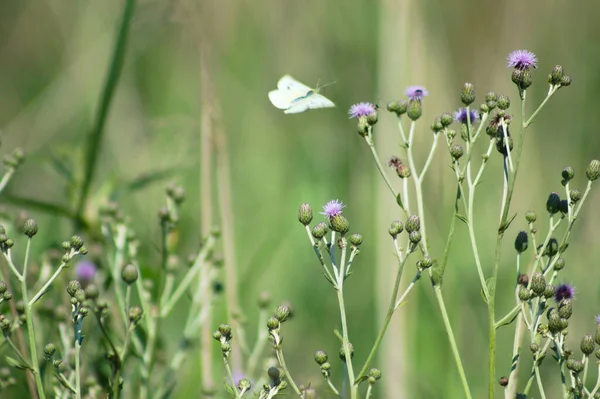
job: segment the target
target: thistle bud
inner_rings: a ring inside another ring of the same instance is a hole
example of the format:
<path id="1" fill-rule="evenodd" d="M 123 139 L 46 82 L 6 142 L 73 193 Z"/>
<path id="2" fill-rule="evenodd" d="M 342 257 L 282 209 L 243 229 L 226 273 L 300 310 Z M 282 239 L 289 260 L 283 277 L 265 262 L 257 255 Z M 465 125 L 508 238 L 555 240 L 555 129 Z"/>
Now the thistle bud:
<path id="1" fill-rule="evenodd" d="M 48 343 L 44 348 L 44 353 L 48 358 L 52 358 L 56 351 L 56 348 L 54 344 L 52 343 Z"/>
<path id="2" fill-rule="evenodd" d="M 564 199 L 559 202 L 559 211 L 564 214 L 567 214 L 569 209 L 569 202 L 565 199 Z"/>
<path id="3" fill-rule="evenodd" d="M 560 317 L 564 319 L 568 319 L 571 317 L 572 313 L 572 301 L 569 299 L 565 299 L 561 301 L 558 309 L 558 313 Z"/>
<path id="4" fill-rule="evenodd" d="M 418 244 L 421 240 L 422 237 L 419 231 L 413 231 L 409 233 L 409 241 L 413 244 Z"/>
<path id="5" fill-rule="evenodd" d="M 518 295 L 519 299 L 524 302 L 529 300 L 531 297 L 531 291 L 525 286 L 521 285 L 519 288 Z"/>
<path id="6" fill-rule="evenodd" d="M 267 320 L 267 326 L 269 330 L 275 330 L 279 328 L 280 327 L 280 323 L 278 319 L 274 317 L 272 317 Z"/>
<path id="7" fill-rule="evenodd" d="M 499 385 L 503 387 L 506 387 L 508 385 L 509 381 L 509 379 L 505 376 L 504 376 L 499 379 Z"/>
<path id="8" fill-rule="evenodd" d="M 491 111 L 490 110 L 487 104 L 483 103 L 485 104 L 481 104 L 479 109 L 481 114 L 487 114 Z"/>
<path id="9" fill-rule="evenodd" d="M 124 282 L 128 285 L 130 285 L 137 281 L 139 274 L 138 270 L 136 266 L 131 264 L 127 264 L 122 270 L 121 276 Z"/>
<path id="10" fill-rule="evenodd" d="M 37 222 L 33 219 L 27 219 L 24 224 L 23 227 L 23 232 L 27 237 L 32 238 L 38 231 L 38 227 Z"/>
<path id="11" fill-rule="evenodd" d="M 531 343 L 529 348 L 532 353 L 535 354 L 539 349 L 539 345 L 535 343 Z"/>
<path id="12" fill-rule="evenodd" d="M 99 290 L 97 286 L 93 284 L 89 284 L 85 289 L 85 295 L 86 299 L 89 299 L 94 300 L 98 298 L 99 294 Z"/>
<path id="13" fill-rule="evenodd" d="M 545 278 L 542 273 L 537 272 L 532 276 L 531 288 L 534 293 L 539 296 L 543 294 L 543 293 L 546 288 L 546 283 Z"/>
<path id="14" fill-rule="evenodd" d="M 419 99 L 411 99 L 408 104 L 407 115 L 412 121 L 415 121 L 419 119 L 422 114 L 422 107 L 421 100 Z"/>
<path id="15" fill-rule="evenodd" d="M 500 94 L 502 95 L 498 95 L 497 101 L 497 105 L 499 109 L 504 110 L 508 109 L 510 106 L 510 100 L 508 96 Z"/>
<path id="16" fill-rule="evenodd" d="M 278 368 L 274 367 L 270 367 L 267 371 L 267 373 L 269 377 L 272 381 L 274 385 L 279 385 L 280 381 L 280 376 L 281 374 Z"/>
<path id="17" fill-rule="evenodd" d="M 348 220 L 342 215 L 336 215 L 330 218 L 330 228 L 334 231 L 344 234 L 348 232 L 349 231 L 349 227 L 350 225 Z"/>
<path id="18" fill-rule="evenodd" d="M 561 65 L 558 65 L 554 66 L 548 78 L 548 83 L 552 84 L 553 85 L 557 85 L 561 84 L 561 81 L 564 75 L 564 69 Z"/>
<path id="19" fill-rule="evenodd" d="M 231 334 L 232 330 L 231 326 L 227 324 L 221 324 L 220 326 L 219 324 L 218 330 L 222 337 L 225 337 L 226 340 L 230 340 L 232 338 Z"/>
<path id="20" fill-rule="evenodd" d="M 521 273 L 518 277 L 517 283 L 520 285 L 525 286 L 527 286 L 529 282 L 529 277 L 527 274 Z"/>
<path id="21" fill-rule="evenodd" d="M 407 112 L 408 106 L 408 105 L 407 101 L 403 100 L 401 101 L 393 101 L 389 103 L 388 103 L 386 107 L 388 111 L 395 113 L 396 113 L 397 117 Z"/>
<path id="22" fill-rule="evenodd" d="M 524 231 L 520 231 L 517 235 L 514 246 L 515 246 L 515 250 L 520 254 L 526 251 L 528 247 L 528 236 L 526 232 Z"/>
<path id="23" fill-rule="evenodd" d="M 533 223 L 536 221 L 537 217 L 537 216 L 534 212 L 530 211 L 525 214 L 525 218 L 528 223 Z"/>
<path id="24" fill-rule="evenodd" d="M 373 112 L 366 116 L 367 123 L 371 126 L 375 125 L 376 124 L 378 120 L 378 116 L 377 112 Z"/>
<path id="25" fill-rule="evenodd" d="M 380 379 L 382 374 L 380 370 L 376 368 L 371 368 L 369 371 L 369 377 L 371 377 L 376 380 L 378 380 Z"/>
<path id="26" fill-rule="evenodd" d="M 555 192 L 552 192 L 549 196 L 547 200 L 546 205 L 547 210 L 551 215 L 556 214 L 559 210 L 560 203 L 560 199 L 559 195 Z"/>
<path id="27" fill-rule="evenodd" d="M 551 284 L 547 284 L 545 289 L 543 293 L 543 295 L 546 299 L 550 299 L 551 298 L 555 295 L 555 290 L 556 292 L 555 286 Z"/>
<path id="28" fill-rule="evenodd" d="M 563 258 L 558 258 L 555 262 L 553 268 L 556 271 L 558 271 L 564 268 L 565 264 L 565 262 Z"/>
<path id="29" fill-rule="evenodd" d="M 570 86 L 572 82 L 572 78 L 570 76 L 566 75 L 564 76 L 563 76 L 560 83 L 561 87 L 565 87 Z"/>
<path id="30" fill-rule="evenodd" d="M 328 360 L 328 356 L 327 356 L 326 352 L 320 350 L 315 353 L 314 358 L 317 364 L 322 365 Z"/>
<path id="31" fill-rule="evenodd" d="M 328 228 L 326 224 L 322 222 L 319 223 L 313 227 L 311 232 L 314 238 L 318 240 L 322 239 L 327 233 L 328 232 Z"/>
<path id="32" fill-rule="evenodd" d="M 70 238 L 70 247 L 77 251 L 81 249 L 83 247 L 84 243 L 84 241 L 82 237 L 77 235 L 75 235 Z"/>
<path id="33" fill-rule="evenodd" d="M 436 118 L 432 124 L 430 128 L 434 133 L 438 133 L 439 131 L 443 130 L 444 127 L 441 122 L 440 118 Z"/>
<path id="34" fill-rule="evenodd" d="M 464 150 L 462 146 L 460 145 L 455 145 L 450 148 L 450 153 L 453 159 L 457 160 L 461 158 L 464 154 Z"/>
<path id="35" fill-rule="evenodd" d="M 305 226 L 306 226 L 310 224 L 313 218 L 313 212 L 311 207 L 308 203 L 304 203 L 300 205 L 298 213 L 298 218 L 299 222 Z"/>
<path id="36" fill-rule="evenodd" d="M 561 175 L 565 182 L 568 182 L 573 179 L 574 175 L 574 170 L 572 167 L 568 166 L 562 170 L 562 171 Z"/>
<path id="37" fill-rule="evenodd" d="M 276 310 L 274 314 L 274 317 L 281 323 L 282 323 L 289 319 L 292 315 L 291 308 L 287 305 L 283 304 L 285 305 L 280 305 Z"/>
<path id="38" fill-rule="evenodd" d="M 346 361 L 346 354 L 343 344 L 339 352 L 339 356 L 342 361 Z M 353 345 L 350 343 L 348 343 L 349 350 L 351 359 L 353 358 L 354 352 Z"/>
<path id="39" fill-rule="evenodd" d="M 359 246 L 362 244 L 363 240 L 363 238 L 361 234 L 355 233 L 351 235 L 349 239 L 350 243 L 355 246 Z"/>
<path id="40" fill-rule="evenodd" d="M 474 102 L 475 100 L 475 89 L 473 84 L 469 83 L 465 83 L 461 92 L 461 100 L 463 104 L 467 106 Z"/>
<path id="41" fill-rule="evenodd" d="M 0 281 L 0 295 L 4 294 L 7 290 L 8 288 L 6 283 L 2 281 Z"/>
<path id="42" fill-rule="evenodd" d="M 143 314 L 143 309 L 139 306 L 136 305 L 129 308 L 129 321 L 134 324 L 138 322 L 141 318 Z"/>
<path id="43" fill-rule="evenodd" d="M 582 362 L 581 361 L 571 358 L 567 360 L 566 365 L 567 368 L 575 373 L 579 373 L 583 370 L 584 366 Z"/>
<path id="44" fill-rule="evenodd" d="M 576 203 L 582 198 L 582 194 L 580 190 L 578 189 L 571 189 L 569 193 L 570 198 L 573 203 Z"/>
<path id="45" fill-rule="evenodd" d="M 594 335 L 594 339 L 596 344 L 600 345 L 600 324 L 599 322 L 596 326 L 596 330 Z M 599 358 L 600 360 L 600 357 Z"/>
<path id="46" fill-rule="evenodd" d="M 416 215 L 411 215 L 407 220 L 405 225 L 406 231 L 410 233 L 411 232 L 418 231 L 420 228 L 420 218 Z"/>
<path id="47" fill-rule="evenodd" d="M 443 127 L 447 127 L 452 124 L 452 123 L 454 119 L 452 115 L 452 114 L 446 112 L 440 115 L 440 123 L 441 123 Z"/>
<path id="48" fill-rule="evenodd" d="M 68 293 L 71 297 L 74 297 L 76 292 L 81 289 L 81 286 L 78 280 L 73 280 L 69 282 L 66 289 Z"/>
<path id="49" fill-rule="evenodd" d="M 552 314 L 548 319 L 548 328 L 552 334 L 555 334 L 563 330 L 563 324 L 559 315 L 557 314 Z"/>
<path id="50" fill-rule="evenodd" d="M 600 160 L 592 160 L 589 165 L 586 171 L 586 175 L 589 181 L 595 181 L 600 175 Z"/>
<path id="51" fill-rule="evenodd" d="M 497 101 L 498 97 L 496 93 L 492 92 L 488 92 L 485 97 L 485 102 L 488 107 L 490 111 L 497 107 Z"/>
<path id="52" fill-rule="evenodd" d="M 555 238 L 551 238 L 548 242 L 548 243 L 544 252 L 543 255 L 550 257 L 554 256 L 558 253 L 559 249 L 559 245 L 557 240 Z"/>
<path id="53" fill-rule="evenodd" d="M 396 220 L 392 222 L 389 230 L 389 234 L 394 238 L 403 231 L 404 228 L 402 223 L 401 222 Z"/>
<path id="54" fill-rule="evenodd" d="M 433 259 L 431 257 L 427 256 L 426 255 L 423 259 L 417 262 L 418 267 L 422 269 L 426 269 L 432 267 L 433 263 Z"/>
<path id="55" fill-rule="evenodd" d="M 251 389 L 251 384 L 250 380 L 246 378 L 242 378 L 238 383 L 237 387 L 239 391 L 244 392 L 245 392 Z"/>
<path id="56" fill-rule="evenodd" d="M 586 334 L 582 339 L 581 343 L 580 348 L 583 354 L 587 356 L 591 355 L 594 351 L 595 349 L 595 345 L 593 336 L 590 334 Z"/>

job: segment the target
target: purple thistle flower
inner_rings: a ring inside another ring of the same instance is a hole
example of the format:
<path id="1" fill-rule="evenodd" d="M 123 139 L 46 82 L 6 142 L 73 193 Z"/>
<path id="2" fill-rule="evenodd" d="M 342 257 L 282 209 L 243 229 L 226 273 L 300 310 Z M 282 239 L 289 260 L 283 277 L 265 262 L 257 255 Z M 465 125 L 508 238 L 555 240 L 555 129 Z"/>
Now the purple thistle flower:
<path id="1" fill-rule="evenodd" d="M 421 99 L 429 94 L 425 87 L 417 85 L 413 85 L 406 88 L 405 93 L 408 98 L 412 100 L 416 99 L 421 100 Z"/>
<path id="2" fill-rule="evenodd" d="M 524 50 L 515 50 L 508 55 L 507 60 L 507 67 L 513 67 L 520 70 L 528 70 L 532 67 L 536 69 L 538 60 L 536 55 L 530 51 Z"/>
<path id="3" fill-rule="evenodd" d="M 467 109 L 465 108 L 460 108 L 458 111 L 454 112 L 454 119 L 458 122 L 463 123 L 461 124 L 466 124 L 468 123 L 467 114 Z M 470 109 L 470 122 L 473 123 L 478 119 L 479 119 L 479 115 L 477 111 L 473 109 Z"/>
<path id="4" fill-rule="evenodd" d="M 91 261 L 84 260 L 77 263 L 75 270 L 77 280 L 84 284 L 92 282 L 96 273 L 97 269 L 95 265 Z"/>
<path id="5" fill-rule="evenodd" d="M 348 112 L 351 118 L 365 117 L 371 114 L 376 112 L 376 107 L 372 103 L 366 102 L 361 102 L 351 106 Z"/>
<path id="6" fill-rule="evenodd" d="M 561 284 L 556 287 L 555 292 L 555 301 L 557 302 L 561 302 L 562 300 L 571 299 L 573 298 L 575 293 L 575 289 L 572 285 L 568 284 L 564 283 L 566 284 Z"/>
<path id="7" fill-rule="evenodd" d="M 324 212 L 320 213 L 330 219 L 334 217 L 334 216 L 338 216 L 342 214 L 342 210 L 345 206 L 341 201 L 337 200 L 331 200 L 325 205 L 323 207 Z"/>

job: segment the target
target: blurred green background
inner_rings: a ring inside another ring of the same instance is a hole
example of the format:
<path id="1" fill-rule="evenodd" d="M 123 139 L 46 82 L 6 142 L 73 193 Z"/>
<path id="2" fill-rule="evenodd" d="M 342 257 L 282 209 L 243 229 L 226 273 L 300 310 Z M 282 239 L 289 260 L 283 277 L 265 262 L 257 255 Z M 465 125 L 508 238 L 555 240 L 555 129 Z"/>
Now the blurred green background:
<path id="1" fill-rule="evenodd" d="M 550 191 L 561 191 L 560 172 L 567 164 L 576 168 L 576 186 L 584 189 L 584 170 L 590 160 L 599 156 L 600 140 L 596 119 L 600 86 L 600 4 L 592 1 L 572 3 L 547 0 L 472 1 L 276 0 L 169 1 L 139 0 L 130 34 L 124 69 L 110 112 L 87 212 L 91 217 L 109 194 L 148 174 L 168 170 L 169 178 L 115 197 L 141 239 L 144 273 L 152 274 L 158 262 L 159 227 L 156 212 L 164 201 L 164 186 L 169 180 L 185 186 L 188 195 L 181 214 L 180 253 L 192 253 L 200 239 L 200 206 L 211 196 L 215 225 L 220 219 L 218 195 L 200 191 L 201 131 L 202 117 L 201 42 L 212 88 L 207 100 L 220 108 L 219 128 L 225 133 L 230 168 L 219 175 L 219 184 L 231 188 L 232 204 L 224 208 L 233 226 L 232 238 L 239 296 L 250 342 L 256 337 L 256 300 L 260 292 L 269 291 L 275 304 L 290 300 L 296 315 L 283 329 L 288 364 L 297 381 L 326 390 L 312 355 L 319 348 L 337 354 L 338 342 L 332 331 L 339 326 L 335 293 L 325 281 L 296 213 L 299 203 L 310 202 L 316 211 L 331 198 L 343 200 L 352 231 L 362 233 L 365 241 L 347 284 L 350 334 L 358 364 L 365 359 L 383 317 L 396 267 L 387 230 L 391 221 L 401 216 L 374 166 L 370 152 L 346 114 L 350 105 L 360 101 L 385 102 L 402 97 L 406 85 L 423 84 L 429 91 L 415 144 L 420 166 L 429 148 L 431 120 L 442 112 L 456 110 L 460 105 L 459 91 L 465 81 L 475 83 L 479 102 L 490 89 L 511 96 L 515 114 L 519 100 L 504 59 L 511 50 L 524 48 L 536 53 L 540 60 L 528 98 L 529 114 L 547 93 L 546 76 L 555 64 L 562 64 L 573 79 L 572 86 L 558 91 L 528 132 L 513 209 L 518 215 L 506 236 L 497 309 L 499 316 L 513 307 L 514 235 L 525 227 L 524 212 L 531 209 L 545 215 L 545 201 Z M 16 198 L 40 199 L 74 209 L 73 188 L 53 166 L 59 158 L 75 173 L 75 181 L 83 179 L 84 149 L 108 66 L 123 1 L 34 0 L 0 2 L 0 122 L 3 152 L 22 146 L 28 158 L 2 199 L 13 213 L 25 210 L 38 219 L 50 246 L 72 233 L 69 219 L 25 207 Z M 459 398 L 462 392 L 429 281 L 424 277 L 396 316 L 376 362 L 384 376 L 373 392 L 377 398 Z M 487 310 L 480 297 L 479 284 L 465 228 L 459 222 L 443 290 L 474 397 L 485 396 L 487 375 Z M 593 317 L 600 312 L 598 282 L 598 190 L 593 191 L 565 257 L 567 265 L 560 279 L 577 286 L 577 299 L 568 342 L 577 349 L 581 335 L 594 329 Z M 427 226 L 433 255 L 441 258 L 452 211 L 455 182 L 442 141 L 426 183 Z M 337 81 L 323 91 L 338 107 L 286 116 L 269 103 L 267 93 L 286 72 L 309 85 Z M 494 153 L 477 198 L 478 238 L 486 271 L 490 273 L 501 186 L 501 159 Z M 382 158 L 401 154 L 394 117 L 382 110 L 374 136 Z M 192 356 L 181 378 L 176 398 L 200 397 L 198 356 Z M 497 377 L 509 374 L 513 326 L 499 330 Z M 550 358 L 541 368 L 548 379 L 558 382 L 558 370 Z M 226 320 L 223 296 L 213 322 L 215 327 Z M 335 383 L 341 380 L 342 363 L 333 360 Z M 217 383 L 223 370 L 219 354 L 214 352 Z M 179 337 L 175 319 L 169 326 L 166 337 Z M 405 273 L 404 287 L 413 274 L 412 266 Z M 539 231 L 545 233 L 546 220 L 540 216 Z M 529 362 L 523 363 L 522 376 L 528 374 Z"/>

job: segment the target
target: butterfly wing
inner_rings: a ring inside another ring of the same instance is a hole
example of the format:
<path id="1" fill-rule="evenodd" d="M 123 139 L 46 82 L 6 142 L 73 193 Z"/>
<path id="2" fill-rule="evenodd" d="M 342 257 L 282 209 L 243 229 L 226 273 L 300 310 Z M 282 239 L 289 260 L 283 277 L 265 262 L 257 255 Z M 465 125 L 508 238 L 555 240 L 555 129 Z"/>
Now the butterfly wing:
<path id="1" fill-rule="evenodd" d="M 301 96 L 306 95 L 309 91 L 313 91 L 313 89 L 299 82 L 289 75 L 285 75 L 278 81 L 277 86 L 279 90 L 285 90 L 297 92 L 302 92 Z"/>
<path id="2" fill-rule="evenodd" d="M 268 95 L 269 99 L 274 106 L 279 109 L 287 110 L 293 103 L 296 100 L 304 95 L 304 93 L 300 94 L 298 91 L 282 90 L 278 89 L 278 90 L 269 91 Z"/>
<path id="3" fill-rule="evenodd" d="M 290 106 L 283 112 L 286 114 L 290 114 L 303 112 L 309 109 L 313 109 L 335 107 L 335 104 L 330 100 L 323 96 L 319 94 L 315 93 L 303 98 L 298 99 L 292 102 Z"/>

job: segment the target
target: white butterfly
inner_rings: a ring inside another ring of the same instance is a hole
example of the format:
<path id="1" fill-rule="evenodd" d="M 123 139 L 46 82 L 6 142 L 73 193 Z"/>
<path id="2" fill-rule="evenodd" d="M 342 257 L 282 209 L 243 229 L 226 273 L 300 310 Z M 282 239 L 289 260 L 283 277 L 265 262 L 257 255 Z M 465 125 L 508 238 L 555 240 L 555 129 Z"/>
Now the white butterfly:
<path id="1" fill-rule="evenodd" d="M 322 95 L 318 94 L 319 88 L 313 89 L 299 82 L 290 76 L 285 74 L 278 82 L 277 85 L 278 89 L 269 92 L 268 95 L 270 100 L 275 107 L 279 109 L 283 109 L 285 114 L 299 113 L 309 109 L 336 107 L 334 103 Z"/>

